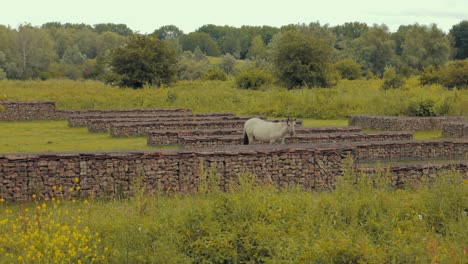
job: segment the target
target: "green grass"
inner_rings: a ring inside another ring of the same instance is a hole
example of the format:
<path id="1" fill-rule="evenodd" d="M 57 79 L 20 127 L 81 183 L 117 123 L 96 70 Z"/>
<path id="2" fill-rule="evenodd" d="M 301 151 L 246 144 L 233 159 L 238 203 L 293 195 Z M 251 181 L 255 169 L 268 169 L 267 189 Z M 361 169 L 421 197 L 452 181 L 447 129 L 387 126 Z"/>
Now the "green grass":
<path id="1" fill-rule="evenodd" d="M 41 263 L 52 263 L 55 256 L 47 249 L 60 247 L 60 241 L 78 241 L 73 237 L 89 227 L 88 238 L 98 232 L 99 238 L 93 252 L 110 263 L 451 263 L 466 263 L 468 239 L 468 219 L 465 212 L 468 202 L 468 184 L 463 184 L 460 174 L 453 172 L 437 174 L 434 185 L 427 184 L 398 190 L 389 187 L 387 177 L 358 175 L 347 170 L 334 191 L 305 192 L 297 188 L 277 189 L 267 185 L 253 186 L 253 176 L 242 175 L 238 187 L 227 193 L 217 191 L 214 184 L 196 194 L 168 196 L 143 194 L 141 186 L 135 188 L 137 192 L 134 198 L 109 200 L 71 201 L 38 202 L 27 204 L 0 203 L 0 263 L 17 263 L 19 257 L 26 258 L 30 252 L 41 252 L 46 256 Z M 65 263 L 77 262 L 77 255 L 70 255 L 65 246 Z M 53 239 L 55 232 L 61 235 L 59 240 Z M 47 225 L 52 219 L 53 225 L 49 231 Z M 59 232 L 64 228 L 73 232 Z"/>
<path id="2" fill-rule="evenodd" d="M 442 130 L 430 130 L 426 131 L 415 131 L 413 135 L 414 139 L 417 140 L 426 140 L 442 138 L 443 137 L 442 132 Z"/>
<path id="3" fill-rule="evenodd" d="M 21 121 L 15 122 L 5 121 L 0 123 L 0 153 L 49 152 L 74 151 L 103 151 L 126 150 L 158 150 L 162 147 L 151 147 L 146 145 L 146 137 L 117 138 L 111 137 L 109 133 L 89 133 L 87 128 L 69 128 L 66 121 Z M 173 145 L 164 149 L 176 149 Z"/>
<path id="4" fill-rule="evenodd" d="M 9 81 L 0 81 L 0 100 L 51 100 L 55 101 L 59 109 L 90 109 L 179 107 L 190 108 L 197 112 L 231 112 L 241 115 L 285 116 L 301 118 L 326 119 L 345 119 L 352 114 L 369 114 L 402 115 L 406 113 L 410 105 L 429 99 L 434 100 L 436 109 L 442 109 L 446 114 L 455 115 L 468 115 L 468 89 L 462 90 L 449 90 L 440 86 L 420 86 L 414 80 L 402 89 L 394 89 L 384 90 L 380 89 L 381 80 L 343 80 L 334 88 L 322 88 L 287 90 L 274 86 L 262 91 L 243 90 L 235 88 L 234 80 L 224 81 L 208 81 L 178 82 L 173 87 L 165 88 L 124 89 L 110 86 L 98 81 L 80 81 L 60 80 L 38 81 Z"/>
<path id="5" fill-rule="evenodd" d="M 303 119 L 303 126 L 306 127 L 333 127 L 348 126 L 348 120 L 346 119 L 334 119 L 330 120 L 310 119 Z"/>

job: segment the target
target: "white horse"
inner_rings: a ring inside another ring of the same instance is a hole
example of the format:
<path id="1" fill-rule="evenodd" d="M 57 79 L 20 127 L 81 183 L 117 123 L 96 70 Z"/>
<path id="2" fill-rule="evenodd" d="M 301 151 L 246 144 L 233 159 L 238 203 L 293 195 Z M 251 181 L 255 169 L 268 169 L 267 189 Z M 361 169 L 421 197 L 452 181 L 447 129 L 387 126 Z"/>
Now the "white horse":
<path id="1" fill-rule="evenodd" d="M 287 119 L 287 121 L 279 122 L 273 122 L 265 121 L 261 119 L 257 118 L 251 118 L 245 122 L 244 129 L 244 137 L 243 144 L 246 145 L 252 143 L 256 140 L 267 143 L 272 144 L 276 142 L 279 143 L 284 144 L 286 135 L 289 133 L 290 137 L 295 135 L 294 125 L 295 127 L 295 119 L 293 120 Z"/>

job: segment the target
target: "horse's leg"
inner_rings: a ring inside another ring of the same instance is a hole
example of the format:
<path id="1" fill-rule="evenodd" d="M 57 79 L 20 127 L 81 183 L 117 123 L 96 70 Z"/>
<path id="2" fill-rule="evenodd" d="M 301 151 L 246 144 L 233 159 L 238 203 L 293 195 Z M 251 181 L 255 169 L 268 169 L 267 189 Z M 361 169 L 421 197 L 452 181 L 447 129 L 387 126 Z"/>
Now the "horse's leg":
<path id="1" fill-rule="evenodd" d="M 247 144 L 254 144 L 254 142 L 255 138 L 254 138 L 253 134 L 251 134 L 247 133 L 249 143 Z"/>

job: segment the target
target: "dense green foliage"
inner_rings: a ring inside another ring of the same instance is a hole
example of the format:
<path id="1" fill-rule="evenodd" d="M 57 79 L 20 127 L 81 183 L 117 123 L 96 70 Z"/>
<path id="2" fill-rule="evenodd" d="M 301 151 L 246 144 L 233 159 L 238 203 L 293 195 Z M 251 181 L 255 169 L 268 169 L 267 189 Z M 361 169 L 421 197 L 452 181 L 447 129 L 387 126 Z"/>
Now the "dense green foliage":
<path id="1" fill-rule="evenodd" d="M 227 74 L 222 70 L 218 68 L 214 67 L 212 67 L 203 75 L 202 79 L 205 80 L 213 80 L 226 81 L 227 79 Z"/>
<path id="2" fill-rule="evenodd" d="M 268 72 L 264 70 L 254 67 L 252 67 L 242 71 L 236 75 L 236 83 L 237 87 L 244 89 L 257 89 L 263 86 L 265 86 L 273 83 L 274 77 Z"/>
<path id="3" fill-rule="evenodd" d="M 292 29 L 284 31 L 276 35 L 271 44 L 272 48 L 272 60 L 275 67 L 278 79 L 285 84 L 287 88 L 304 87 L 328 87 L 334 84 L 330 73 L 331 71 L 330 66 L 332 50 L 327 41 L 321 38 L 309 30 L 309 28 L 292 28 Z"/>
<path id="4" fill-rule="evenodd" d="M 454 25 L 450 31 L 450 35 L 453 37 L 455 43 L 454 44 L 455 50 L 456 48 L 456 53 L 455 58 L 458 59 L 467 59 L 468 57 L 468 20 L 463 20 L 465 21 L 462 21 L 458 24 Z"/>
<path id="5" fill-rule="evenodd" d="M 362 75 L 362 69 L 361 65 L 360 65 L 352 59 L 351 58 L 347 58 L 342 60 L 341 60 L 334 63 L 333 66 L 338 72 L 339 73 L 341 78 L 351 80 L 359 79 Z"/>
<path id="6" fill-rule="evenodd" d="M 159 89 L 147 87 L 137 90 L 116 88 L 100 82 L 90 81 L 0 81 L 0 100 L 56 100 L 58 109 L 83 109 L 183 107 L 190 108 L 197 112 L 231 112 L 242 115 L 289 116 L 322 119 L 346 118 L 352 114 L 366 114 L 405 115 L 410 104 L 427 99 L 432 99 L 438 108 L 445 108 L 444 113 L 452 115 L 468 115 L 468 90 L 449 90 L 439 85 L 421 86 L 417 78 L 409 78 L 401 89 L 381 90 L 382 80 L 343 80 L 334 88 L 325 88 L 285 90 L 273 85 L 269 85 L 268 89 L 256 90 L 237 89 L 234 80 L 222 81 L 207 81 L 179 82 L 169 89 L 165 88 Z M 176 99 L 168 101 L 168 95 Z"/>
<path id="7" fill-rule="evenodd" d="M 382 77 L 386 66 L 394 66 L 398 73 L 406 77 L 413 75 L 430 66 L 443 67 L 450 59 L 462 59 L 466 57 L 466 20 L 452 27 L 448 35 L 435 25 L 403 25 L 395 32 L 390 32 L 385 25 L 369 26 L 365 23 L 353 22 L 332 27 L 317 23 L 286 25 L 280 28 L 265 26 L 243 26 L 239 28 L 228 26 L 204 25 L 193 32 L 185 33 L 174 25 L 163 25 L 147 36 L 161 41 L 173 50 L 182 62 L 176 64 L 179 80 L 194 80 L 202 77 L 205 71 L 213 66 L 204 62 L 188 62 L 184 52 L 201 53 L 210 56 L 224 56 L 221 68 L 228 74 L 235 75 L 233 59 L 237 65 L 249 60 L 258 67 L 277 75 L 282 84 L 288 88 L 307 86 L 334 86 L 340 73 L 343 78 L 356 79 L 357 65 L 340 65 L 344 61 L 353 60 L 358 63 L 369 78 Z M 75 80 L 84 79 L 94 79 L 106 81 L 115 80 L 110 63 L 112 51 L 123 47 L 131 39 L 142 35 L 133 31 L 125 25 L 112 23 L 92 25 L 51 22 L 38 27 L 27 24 L 12 28 L 0 25 L 0 79 L 55 79 L 66 78 Z M 291 42 L 284 45 L 278 45 L 285 36 L 291 35 Z M 286 64 L 279 54 L 290 55 L 293 59 Z M 293 37 L 291 32 L 301 32 Z M 341 67 L 333 67 L 337 61 Z"/>
<path id="8" fill-rule="evenodd" d="M 404 80 L 402 76 L 397 74 L 396 70 L 393 66 L 389 66 L 385 68 L 385 69 L 383 77 L 384 82 L 382 86 L 383 89 L 400 88 L 404 85 Z"/>
<path id="9" fill-rule="evenodd" d="M 145 84 L 155 86 L 168 85 L 175 81 L 177 70 L 176 65 L 177 59 L 175 51 L 165 43 L 156 39 L 144 36 L 135 36 L 130 40 L 126 46 L 114 49 L 111 55 L 111 62 L 112 70 L 118 76 L 111 82 L 120 86 L 136 88 L 142 88 Z"/>
<path id="10" fill-rule="evenodd" d="M 28 219 L 40 219 L 47 215 L 53 215 L 55 224 L 77 230 L 87 230 L 99 237 L 96 249 L 100 256 L 110 263 L 339 263 L 464 263 L 468 241 L 466 209 L 468 186 L 456 172 L 441 173 L 435 176 L 436 182 L 432 184 L 423 183 L 419 186 L 396 190 L 389 187 L 387 175 L 374 177 L 352 173 L 348 167 L 343 178 L 339 178 L 335 191 L 308 192 L 292 187 L 278 190 L 259 180 L 259 185 L 254 184 L 257 180 L 253 175 L 244 174 L 239 176 L 239 184 L 234 184 L 227 194 L 216 189 L 217 176 L 208 169 L 200 180 L 200 188 L 198 194 L 167 196 L 159 194 L 144 194 L 144 184 L 136 180 L 132 184 L 135 197 L 104 201 L 95 200 L 69 201 L 57 201 L 28 205 L 0 204 L 1 212 L 8 212 L 0 216 L 0 232 L 10 239 L 0 244 L 0 263 L 16 262 L 22 253 L 10 243 L 21 234 L 12 232 L 14 227 L 34 231 L 35 225 L 28 225 Z M 38 246 L 50 242 L 45 234 L 34 241 Z M 23 216 L 24 221 L 14 222 L 19 216 Z"/>
<path id="11" fill-rule="evenodd" d="M 445 65 L 439 67 L 429 66 L 425 68 L 420 77 L 421 84 L 429 84 L 438 83 L 450 88 L 468 88 L 468 59 L 464 60 L 452 61 Z"/>

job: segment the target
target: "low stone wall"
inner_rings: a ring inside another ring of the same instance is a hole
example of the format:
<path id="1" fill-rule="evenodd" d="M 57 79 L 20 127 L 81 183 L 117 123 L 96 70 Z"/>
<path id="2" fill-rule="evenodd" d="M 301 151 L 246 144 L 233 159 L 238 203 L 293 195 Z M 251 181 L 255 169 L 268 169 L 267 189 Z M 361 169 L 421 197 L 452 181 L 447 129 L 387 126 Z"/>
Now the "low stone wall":
<path id="1" fill-rule="evenodd" d="M 157 130 L 185 130 L 190 130 L 223 129 L 243 129 L 245 121 L 241 120 L 214 120 L 210 121 L 199 121 L 177 122 L 156 122 L 158 123 L 151 122 L 129 123 L 115 123 L 111 124 L 110 132 L 111 131 L 111 136 L 120 137 L 136 136 L 147 135 L 150 131 Z M 302 121 L 299 121 L 295 124 L 298 126 L 302 126 Z"/>
<path id="2" fill-rule="evenodd" d="M 238 135 L 243 136 L 243 128 L 236 129 L 210 129 L 202 130 L 198 129 L 192 130 L 154 130 L 149 132 L 147 136 L 147 145 L 173 145 L 179 143 L 179 136 L 206 136 L 221 135 L 225 136 L 230 135 Z M 329 133 L 347 133 L 360 132 L 362 128 L 356 127 L 314 127 L 310 128 L 306 127 L 296 127 L 295 130 L 296 134 L 306 134 Z"/>
<path id="3" fill-rule="evenodd" d="M 278 186 L 286 186 L 296 184 L 309 188 L 317 188 L 330 185 L 334 182 L 335 178 L 341 171 L 341 161 L 346 156 L 345 149 L 327 150 L 320 150 L 311 148 L 295 149 L 262 149 L 248 148 L 248 149 L 219 152 L 174 152 L 170 153 L 154 152 L 62 154 L 12 155 L 0 155 L 0 197 L 10 201 L 24 201 L 31 200 L 31 195 L 35 194 L 42 198 L 48 199 L 54 195 L 56 187 L 60 186 L 69 194 L 83 197 L 92 196 L 108 196 L 113 197 L 131 193 L 133 183 L 140 177 L 149 190 L 160 189 L 167 192 L 192 192 L 197 190 L 200 180 L 201 166 L 208 171 L 214 170 L 220 179 L 219 186 L 221 190 L 226 190 L 230 184 L 237 182 L 239 173 L 248 172 L 255 173 L 260 181 L 266 181 L 271 182 Z M 80 191 L 75 193 L 68 193 L 69 189 L 77 185 L 73 182 L 76 177 L 79 181 Z M 318 158 L 327 162 L 316 163 Z"/>
<path id="4" fill-rule="evenodd" d="M 0 120 L 6 120 L 10 121 L 15 120 L 32 120 L 36 119 L 40 120 L 47 119 L 57 119 L 57 114 L 55 110 L 55 103 L 52 101 L 31 101 L 27 102 L 19 101 L 0 101 Z"/>
<path id="5" fill-rule="evenodd" d="M 195 114 L 184 112 L 155 112 L 151 113 L 145 112 L 132 112 L 128 113 L 110 113 L 94 114 L 72 115 L 68 118 L 68 123 L 70 127 L 76 127 L 87 126 L 88 121 L 93 120 L 97 120 L 101 119 L 105 120 L 110 119 L 120 119 L 125 120 L 139 118 L 167 118 L 167 119 L 179 117 L 209 117 L 218 117 L 222 118 L 227 117 L 234 117 L 235 115 L 231 113 L 207 113 Z"/>
<path id="6" fill-rule="evenodd" d="M 244 172 L 256 174 L 258 181 L 269 182 L 277 186 L 286 186 L 299 185 L 306 189 L 316 189 L 331 188 L 335 183 L 338 176 L 342 174 L 342 162 L 349 154 L 361 161 L 365 158 L 371 160 L 381 158 L 380 152 L 392 152 L 397 148 L 402 151 L 398 158 L 451 157 L 456 154 L 466 157 L 468 150 L 468 140 L 441 140 L 437 141 L 411 141 L 403 142 L 396 148 L 395 142 L 352 143 L 284 145 L 240 146 L 207 150 L 156 152 L 71 153 L 23 154 L 0 155 L 0 197 L 10 201 L 24 201 L 31 200 L 31 194 L 47 199 L 56 195 L 57 187 L 61 186 L 66 195 L 85 197 L 90 196 L 117 196 L 131 193 L 135 182 L 142 181 L 148 190 L 159 189 L 168 192 L 195 192 L 204 176 L 201 169 L 213 172 L 219 180 L 220 189 L 225 190 L 238 181 L 239 174 Z M 67 192 L 78 185 L 82 188 L 78 191 Z M 434 151 L 419 151 L 434 148 Z"/>
<path id="7" fill-rule="evenodd" d="M 460 116 L 452 116 L 430 117 L 404 117 L 388 116 L 366 115 L 353 115 L 349 117 L 349 125 L 353 126 L 357 126 L 361 127 L 365 129 L 396 130 L 429 130 L 442 129 L 444 123 L 448 122 L 457 121 L 464 121 L 466 117 Z"/>
<path id="8" fill-rule="evenodd" d="M 412 185 L 418 185 L 424 182 L 433 182 L 440 171 L 449 171 L 453 169 L 459 171 L 464 179 L 468 179 L 468 162 L 464 161 L 460 162 L 427 163 L 421 164 L 405 164 L 393 165 L 385 167 L 358 167 L 357 170 L 369 174 L 376 174 L 389 175 L 393 186 L 400 186 L 409 184 Z"/>
<path id="9" fill-rule="evenodd" d="M 445 137 L 468 138 L 468 122 L 448 122 L 443 124 L 442 131 L 444 137 Z"/>
<path id="10" fill-rule="evenodd" d="M 177 117 L 168 117 L 160 118 L 148 117 L 144 118 L 138 117 L 124 119 L 120 118 L 96 119 L 89 119 L 87 123 L 88 131 L 91 132 L 106 132 L 110 130 L 112 124 L 119 123 L 134 123 L 149 122 L 153 123 L 168 122 L 178 122 L 182 124 L 186 122 L 212 121 L 232 121 L 232 120 L 245 122 L 251 117 L 226 116 L 189 116 L 185 117 L 179 116 Z"/>
<path id="11" fill-rule="evenodd" d="M 113 115 L 126 114 L 139 114 L 148 113 L 152 114 L 156 113 L 175 113 L 192 115 L 192 111 L 189 109 L 176 108 L 168 109 L 158 109 L 154 108 L 150 109 L 117 109 L 95 110 L 57 110 L 54 101 L 0 101 L 0 120 L 12 121 L 15 120 L 51 120 L 66 119 L 72 116 L 99 115 L 101 116 L 109 114 Z"/>
<path id="12" fill-rule="evenodd" d="M 445 139 L 443 140 L 413 141 L 413 140 L 386 142 L 361 142 L 356 144 L 353 153 L 354 156 L 357 161 L 369 161 L 392 160 L 420 160 L 427 159 L 450 158 L 468 158 L 468 140 L 460 139 Z"/>
<path id="13" fill-rule="evenodd" d="M 411 132 L 385 132 L 383 133 L 334 133 L 312 134 L 297 134 L 292 137 L 288 136 L 284 139 L 286 144 L 311 143 L 349 142 L 374 141 L 389 141 L 410 140 L 414 137 Z M 243 145 L 243 137 L 241 133 L 237 135 L 222 135 L 200 136 L 179 136 L 178 142 L 182 148 L 186 149 L 230 145 Z"/>

